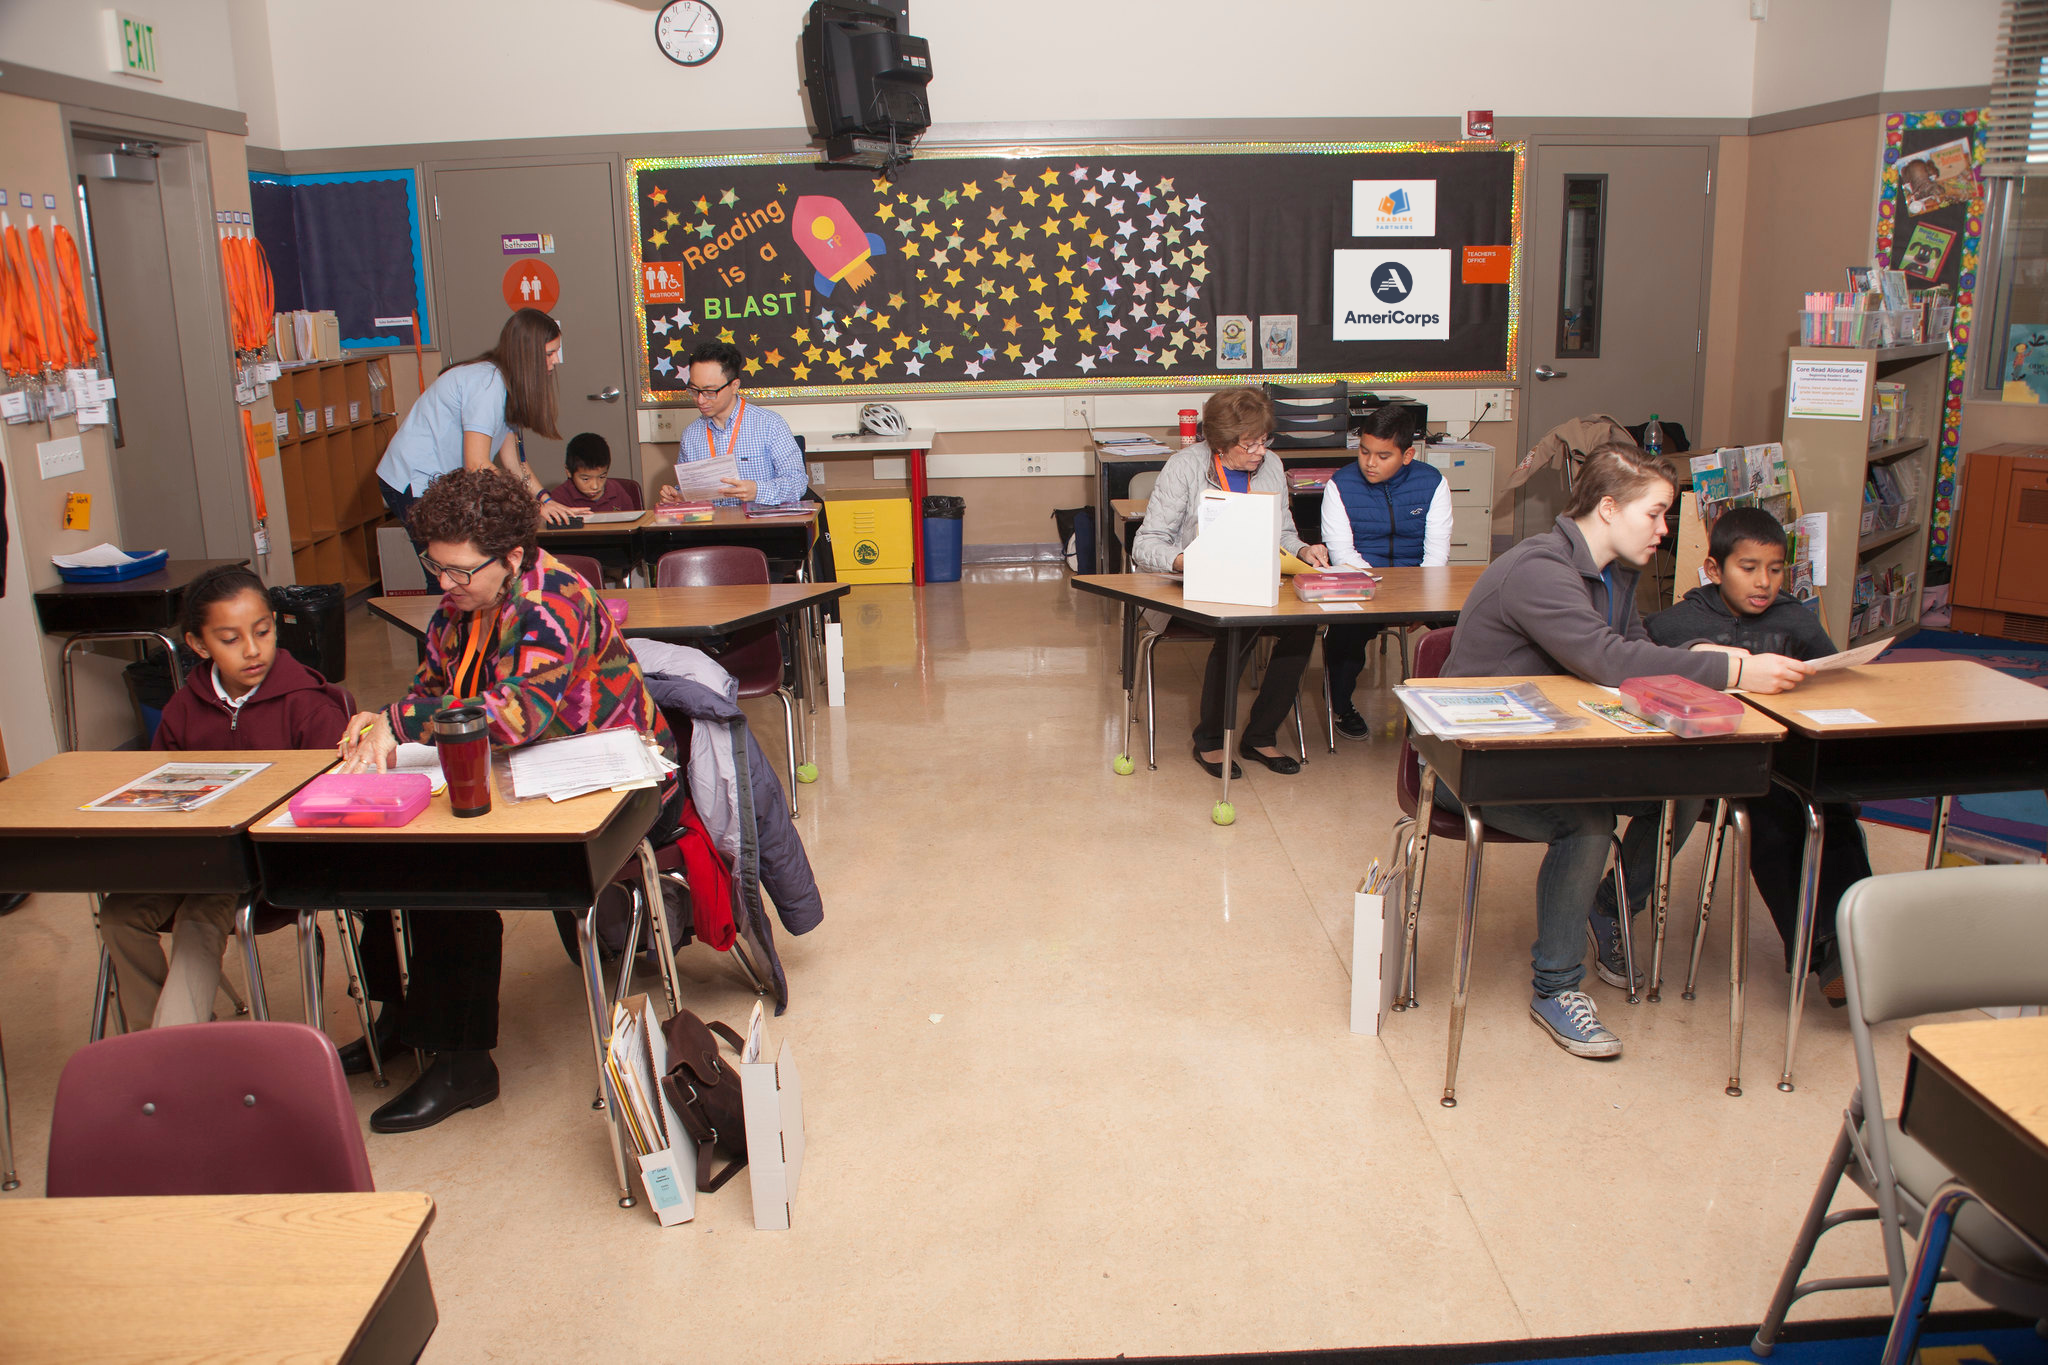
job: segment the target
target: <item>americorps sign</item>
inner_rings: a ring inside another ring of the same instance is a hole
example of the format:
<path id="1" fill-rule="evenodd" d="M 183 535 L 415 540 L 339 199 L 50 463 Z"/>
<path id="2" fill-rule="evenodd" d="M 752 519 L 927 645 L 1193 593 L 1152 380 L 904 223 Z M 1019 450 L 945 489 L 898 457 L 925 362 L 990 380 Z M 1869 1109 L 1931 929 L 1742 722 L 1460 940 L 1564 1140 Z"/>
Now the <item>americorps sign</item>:
<path id="1" fill-rule="evenodd" d="M 1333 271 L 1332 339 L 1338 341 L 1439 340 L 1449 337 L 1450 251 L 1445 249 L 1341 249 L 1334 252 Z"/>

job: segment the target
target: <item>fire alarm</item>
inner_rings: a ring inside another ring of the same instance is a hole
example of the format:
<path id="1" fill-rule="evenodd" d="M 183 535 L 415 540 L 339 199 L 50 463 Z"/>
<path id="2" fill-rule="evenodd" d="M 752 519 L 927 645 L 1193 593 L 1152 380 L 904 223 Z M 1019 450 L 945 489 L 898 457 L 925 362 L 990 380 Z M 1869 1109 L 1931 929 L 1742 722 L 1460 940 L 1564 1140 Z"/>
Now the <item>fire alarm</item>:
<path id="1" fill-rule="evenodd" d="M 1469 110 L 1464 114 L 1464 136 L 1466 140 L 1494 140 L 1494 116 L 1492 110 Z"/>

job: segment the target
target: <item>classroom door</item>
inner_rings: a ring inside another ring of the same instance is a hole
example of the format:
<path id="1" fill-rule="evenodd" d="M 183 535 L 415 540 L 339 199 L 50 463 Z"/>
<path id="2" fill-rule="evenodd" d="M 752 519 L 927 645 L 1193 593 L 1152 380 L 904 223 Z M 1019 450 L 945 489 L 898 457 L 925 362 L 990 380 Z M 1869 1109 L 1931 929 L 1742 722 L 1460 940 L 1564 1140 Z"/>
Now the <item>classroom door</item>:
<path id="1" fill-rule="evenodd" d="M 560 442 L 526 435 L 526 457 L 545 487 L 563 480 L 562 449 L 567 437 L 590 430 L 604 437 L 612 451 L 615 477 L 638 477 L 630 420 L 632 403 L 622 337 L 619 243 L 614 217 L 618 198 L 612 162 L 434 171 L 429 180 L 435 221 L 434 258 L 440 298 L 440 342 L 445 362 L 466 359 L 492 347 L 509 313 L 521 306 L 541 306 L 563 326 L 563 360 L 557 371 Z M 552 250 L 528 251 L 535 239 Z"/>
<path id="2" fill-rule="evenodd" d="M 173 558 L 207 558 L 199 488 L 161 192 L 156 179 L 111 179 L 81 176 L 87 244 L 97 279 L 105 358 L 116 385 L 113 467 L 115 488 L 127 544 L 167 548 Z M 117 150 L 117 145 L 80 136 L 74 143 L 78 162 Z"/>
<path id="3" fill-rule="evenodd" d="M 1530 365 L 1524 423 L 1528 446 L 1565 420 L 1605 412 L 1632 426 L 1654 414 L 1682 424 L 1693 441 L 1730 435 L 1699 432 L 1703 377 L 1702 305 L 1709 207 L 1709 150 L 1704 146 L 1542 146 L 1534 154 L 1525 308 Z M 1539 475 L 1528 484 L 1518 517 L 1517 538 L 1546 528 L 1563 505 L 1562 481 Z"/>

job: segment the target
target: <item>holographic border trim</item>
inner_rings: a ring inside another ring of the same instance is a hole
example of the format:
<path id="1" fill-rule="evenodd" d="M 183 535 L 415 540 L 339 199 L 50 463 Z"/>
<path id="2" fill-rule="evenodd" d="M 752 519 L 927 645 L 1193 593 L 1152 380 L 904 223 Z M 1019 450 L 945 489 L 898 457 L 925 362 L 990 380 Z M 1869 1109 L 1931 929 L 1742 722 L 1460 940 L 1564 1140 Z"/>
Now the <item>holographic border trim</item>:
<path id="1" fill-rule="evenodd" d="M 1504 369 L 1485 371 L 1426 371 L 1279 372 L 1287 383 L 1307 384 L 1337 382 L 1382 386 L 1425 384 L 1511 384 L 1518 374 L 1527 150 L 1524 142 L 1403 141 L 1347 143 L 1161 143 L 952 145 L 918 151 L 919 160 L 988 159 L 1023 160 L 1079 156 L 1091 159 L 1168 155 L 1199 155 L 1511 152 L 1513 156 L 1507 346 Z M 766 400 L 834 402 L 893 397 L 902 399 L 1031 395 L 1082 392 L 1181 392 L 1211 389 L 1243 372 L 1227 371 L 1182 376 L 938 381 L 911 386 L 876 383 L 749 388 L 750 395 Z M 803 151 L 628 159 L 626 163 L 639 403 L 687 406 L 685 390 L 649 387 L 648 322 L 641 270 L 643 258 L 639 177 L 643 171 L 814 164 L 818 153 Z"/>

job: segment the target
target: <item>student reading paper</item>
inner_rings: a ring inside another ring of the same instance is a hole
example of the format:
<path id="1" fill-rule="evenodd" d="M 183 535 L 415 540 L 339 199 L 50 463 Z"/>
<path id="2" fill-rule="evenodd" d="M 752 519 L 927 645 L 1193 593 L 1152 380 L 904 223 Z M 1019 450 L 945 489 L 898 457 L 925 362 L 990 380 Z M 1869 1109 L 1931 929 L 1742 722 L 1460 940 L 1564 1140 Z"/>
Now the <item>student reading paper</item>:
<path id="1" fill-rule="evenodd" d="M 1696 637 L 1666 645 L 1653 642 L 1635 610 L 1636 581 L 1664 536 L 1664 515 L 1676 497 L 1676 473 L 1668 461 L 1628 445 L 1608 443 L 1586 457 L 1568 505 L 1550 530 L 1521 541 L 1486 568 L 1465 602 L 1443 674 L 1468 677 L 1569 674 L 1609 687 L 1638 676 L 1677 674 L 1709 686 L 1772 693 L 1788 690 L 1811 673 L 1808 664 L 1777 654 L 1756 654 Z M 1536 886 L 1537 937 L 1532 950 L 1532 1017 L 1558 1045 L 1577 1057 L 1619 1057 L 1623 1044 L 1601 1024 L 1591 998 L 1581 991 L 1586 941 L 1592 940 L 1598 973 L 1608 984 L 1627 989 L 1618 912 L 1596 910 L 1595 900 L 1617 816 L 1630 817 L 1621 855 L 1635 913 L 1653 889 L 1660 804 L 1655 802 L 1488 805 L 1482 812 L 1488 826 L 1548 845 Z M 1680 802 L 1673 836 L 1682 843 L 1698 815 L 1699 803 Z M 1436 804 L 1462 814 L 1461 802 L 1440 782 Z"/>

